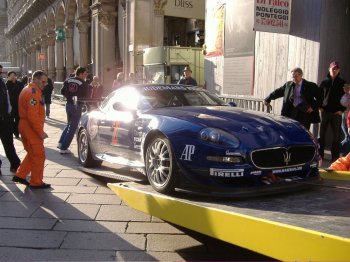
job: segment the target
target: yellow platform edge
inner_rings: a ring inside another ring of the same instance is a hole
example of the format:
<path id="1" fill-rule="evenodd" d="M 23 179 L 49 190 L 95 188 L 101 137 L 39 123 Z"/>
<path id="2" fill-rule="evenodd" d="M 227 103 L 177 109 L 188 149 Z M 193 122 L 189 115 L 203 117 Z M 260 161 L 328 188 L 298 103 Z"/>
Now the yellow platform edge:
<path id="1" fill-rule="evenodd" d="M 334 171 L 322 169 L 319 169 L 320 176 L 324 179 L 335 180 L 346 180 L 346 181 L 350 180 L 350 172 L 346 171 Z"/>
<path id="2" fill-rule="evenodd" d="M 131 207 L 138 210 L 164 220 L 201 233 L 256 252 L 270 257 L 284 261 L 350 261 L 350 239 L 331 235 L 284 224 L 254 217 L 195 204 L 188 201 L 183 200 L 156 193 L 150 193 L 120 184 L 115 184 L 109 183 L 108 187 L 112 189 L 119 197 Z"/>

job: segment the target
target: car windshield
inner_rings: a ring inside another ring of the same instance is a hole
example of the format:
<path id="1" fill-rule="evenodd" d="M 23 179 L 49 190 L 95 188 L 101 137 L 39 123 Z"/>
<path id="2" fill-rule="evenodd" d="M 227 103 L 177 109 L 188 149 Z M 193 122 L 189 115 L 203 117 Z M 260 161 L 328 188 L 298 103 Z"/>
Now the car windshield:
<path id="1" fill-rule="evenodd" d="M 222 100 L 216 96 L 205 91 L 193 90 L 151 90 L 149 91 L 144 91 L 142 95 L 142 104 L 145 106 L 140 106 L 144 108 L 147 104 L 153 108 L 171 107 L 188 106 L 221 106 L 227 104 Z"/>

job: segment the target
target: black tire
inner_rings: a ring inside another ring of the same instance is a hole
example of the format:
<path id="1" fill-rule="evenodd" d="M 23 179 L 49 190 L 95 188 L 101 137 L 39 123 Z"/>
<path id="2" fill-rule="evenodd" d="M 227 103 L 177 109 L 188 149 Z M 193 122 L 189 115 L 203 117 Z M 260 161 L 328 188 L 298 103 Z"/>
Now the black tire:
<path id="1" fill-rule="evenodd" d="M 87 167 L 100 167 L 103 161 L 101 160 L 97 160 L 93 159 L 89 143 L 89 141 L 86 130 L 84 129 L 79 132 L 78 139 L 78 156 L 79 162 L 82 166 Z"/>
<path id="2" fill-rule="evenodd" d="M 168 194 L 174 192 L 177 185 L 178 177 L 178 167 L 168 139 L 158 136 L 153 139 L 148 145 L 146 151 L 145 161 L 146 173 L 148 180 L 152 187 L 158 192 Z"/>

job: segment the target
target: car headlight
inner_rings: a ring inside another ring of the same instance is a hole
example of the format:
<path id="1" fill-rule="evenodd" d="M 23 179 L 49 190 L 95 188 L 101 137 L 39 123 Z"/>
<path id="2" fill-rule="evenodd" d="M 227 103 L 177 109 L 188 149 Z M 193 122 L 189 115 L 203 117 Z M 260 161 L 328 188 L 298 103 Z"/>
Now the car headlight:
<path id="1" fill-rule="evenodd" d="M 200 131 L 200 138 L 205 141 L 214 143 L 231 147 L 236 148 L 238 148 L 240 144 L 239 140 L 233 135 L 226 132 L 222 130 L 214 128 L 206 128 Z"/>

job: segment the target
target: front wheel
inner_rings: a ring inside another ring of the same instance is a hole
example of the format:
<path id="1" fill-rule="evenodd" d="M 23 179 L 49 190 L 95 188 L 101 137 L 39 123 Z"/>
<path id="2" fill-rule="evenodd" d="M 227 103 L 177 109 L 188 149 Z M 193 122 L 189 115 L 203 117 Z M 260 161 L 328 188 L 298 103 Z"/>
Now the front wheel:
<path id="1" fill-rule="evenodd" d="M 157 137 L 153 139 L 147 147 L 145 161 L 146 171 L 147 177 L 151 185 L 157 192 L 164 193 L 173 193 L 177 184 L 178 176 L 178 168 L 173 154 L 168 139 L 161 137 Z"/>
<path id="2" fill-rule="evenodd" d="M 78 158 L 81 165 L 85 167 L 97 167 L 101 166 L 102 162 L 101 160 L 97 160 L 93 159 L 86 130 L 85 129 L 81 131 L 80 130 L 78 137 Z"/>

